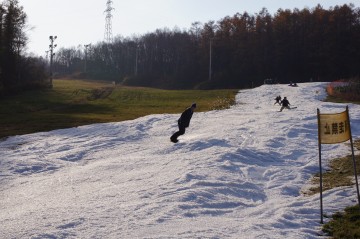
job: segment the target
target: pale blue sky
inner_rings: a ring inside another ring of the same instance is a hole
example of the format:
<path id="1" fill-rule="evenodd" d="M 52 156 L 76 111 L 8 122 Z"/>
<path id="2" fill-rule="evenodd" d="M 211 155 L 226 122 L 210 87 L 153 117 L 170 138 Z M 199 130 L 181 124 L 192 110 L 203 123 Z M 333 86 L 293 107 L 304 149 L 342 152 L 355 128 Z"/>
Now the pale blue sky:
<path id="1" fill-rule="evenodd" d="M 296 8 L 302 9 L 306 7 L 311 9 L 318 4 L 322 5 L 326 9 L 332 6 L 353 3 L 356 7 L 360 7 L 360 0 L 351 0 L 347 1 L 341 0 L 261 0 L 254 1 L 250 0 L 142 0 L 113 0 L 113 8 L 112 31 L 114 36 L 120 35 L 125 37 L 154 31 L 157 29 L 166 27 L 172 29 L 176 26 L 181 29 L 189 29 L 192 23 L 197 21 L 205 23 L 211 20 L 217 21 L 227 16 L 232 16 L 238 12 L 242 13 L 246 11 L 251 14 L 258 13 L 263 7 L 267 8 L 270 13 L 274 14 L 279 8 L 292 10 Z M 44 56 L 49 44 L 49 35 L 56 35 L 58 37 L 55 43 L 60 47 L 68 47 L 100 42 L 104 39 L 106 0 L 19 0 L 20 5 L 24 7 L 24 11 L 28 14 L 28 24 L 35 29 L 27 31 L 30 38 L 28 46 L 28 52 L 33 52 Z"/>

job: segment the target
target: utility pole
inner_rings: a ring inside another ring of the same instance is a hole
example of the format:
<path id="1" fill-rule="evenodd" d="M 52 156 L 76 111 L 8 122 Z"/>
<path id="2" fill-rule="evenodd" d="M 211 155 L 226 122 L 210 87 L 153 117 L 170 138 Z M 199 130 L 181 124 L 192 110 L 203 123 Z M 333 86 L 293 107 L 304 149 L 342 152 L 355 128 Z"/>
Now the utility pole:
<path id="1" fill-rule="evenodd" d="M 212 40 L 214 39 L 210 38 L 209 57 L 210 55 L 209 59 L 210 57 L 209 62 L 209 81 L 211 81 L 212 75 Z"/>
<path id="2" fill-rule="evenodd" d="M 54 46 L 54 42 L 56 38 L 57 40 L 57 36 L 49 36 L 50 42 L 51 44 L 49 45 L 50 57 L 50 86 L 52 89 L 53 85 L 53 56 L 56 54 L 54 53 L 53 52 L 54 48 L 58 45 L 55 44 Z"/>
<path id="3" fill-rule="evenodd" d="M 46 55 L 46 57 L 45 60 L 46 58 L 46 63 L 48 63 L 48 59 L 49 51 L 45 51 Z"/>
<path id="4" fill-rule="evenodd" d="M 137 76 L 138 72 L 138 57 L 139 51 L 139 47 L 137 44 L 136 50 L 135 65 L 135 76 Z"/>
<path id="5" fill-rule="evenodd" d="M 86 44 L 85 46 L 84 44 L 85 50 L 85 62 L 84 69 L 84 73 L 87 73 L 87 57 L 88 47 L 92 46 L 90 45 L 92 44 Z"/>

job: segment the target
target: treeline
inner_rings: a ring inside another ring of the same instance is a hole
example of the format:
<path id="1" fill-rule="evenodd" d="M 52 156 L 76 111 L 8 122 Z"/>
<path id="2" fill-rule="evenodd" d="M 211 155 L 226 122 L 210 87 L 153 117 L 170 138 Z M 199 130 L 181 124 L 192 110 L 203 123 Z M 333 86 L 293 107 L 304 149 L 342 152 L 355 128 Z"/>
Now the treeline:
<path id="1" fill-rule="evenodd" d="M 188 30 L 172 29 L 161 29 L 142 35 L 125 38 L 117 36 L 112 43 L 101 42 L 86 48 L 62 48 L 55 52 L 53 67 L 55 74 L 76 75 L 80 77 L 113 81 L 128 85 L 145 86 L 174 89 L 242 88 L 261 85 L 267 78 L 279 83 L 314 81 L 331 81 L 345 78 L 358 77 L 360 73 L 360 8 L 347 4 L 326 9 L 319 5 L 312 9 L 279 10 L 272 15 L 265 8 L 253 15 L 246 12 L 225 17 L 216 22 L 212 20 L 206 23 L 194 22 Z M 27 16 L 16 0 L 5 0 L 0 5 L 0 96 L 5 93 L 31 88 L 49 87 L 48 59 L 26 56 L 27 30 Z"/>
<path id="2" fill-rule="evenodd" d="M 131 38 L 116 38 L 112 44 L 99 43 L 88 48 L 86 59 L 83 49 L 62 49 L 56 54 L 57 70 L 64 73 L 71 73 L 77 71 L 84 71 L 85 59 L 87 75 L 97 79 L 108 79 L 126 84 L 167 88 L 195 88 L 249 87 L 262 84 L 264 80 L 270 78 L 278 82 L 330 81 L 342 78 L 347 78 L 359 75 L 360 67 L 360 9 L 351 4 L 325 9 L 319 5 L 312 9 L 279 10 L 272 16 L 265 8 L 255 15 L 244 13 L 226 17 L 217 22 L 211 21 L 204 24 L 197 22 L 193 23 L 189 30 L 170 29 L 164 29 Z"/>
<path id="3" fill-rule="evenodd" d="M 38 57 L 25 57 L 25 50 L 28 39 L 25 33 L 27 25 L 27 17 L 22 7 L 19 6 L 17 0 L 8 0 L 0 3 L 0 96 L 18 91 L 24 89 L 44 87 L 46 86 L 47 78 L 45 62 L 42 62 Z"/>

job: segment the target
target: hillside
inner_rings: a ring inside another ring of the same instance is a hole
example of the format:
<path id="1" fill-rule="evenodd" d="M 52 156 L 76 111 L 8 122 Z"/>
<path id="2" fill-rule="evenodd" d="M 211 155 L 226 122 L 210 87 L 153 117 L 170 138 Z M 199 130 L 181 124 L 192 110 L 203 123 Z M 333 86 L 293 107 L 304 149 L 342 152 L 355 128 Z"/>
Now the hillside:
<path id="1" fill-rule="evenodd" d="M 176 122 L 180 114 L 165 114 L 151 115 L 134 120 L 115 123 L 97 124 L 47 132 L 10 137 L 0 143 L 0 238 L 320 238 L 319 195 L 305 196 L 300 192 L 307 189 L 310 177 L 318 171 L 318 153 L 316 108 L 327 113 L 344 111 L 346 105 L 320 101 L 326 96 L 324 83 L 307 83 L 294 87 L 283 85 L 266 85 L 253 89 L 240 91 L 237 96 L 237 104 L 228 110 L 194 113 L 190 126 L 177 144 L 172 144 L 168 139 L 177 129 Z M 356 192 L 354 188 L 338 188 L 324 192 L 324 212 L 328 214 L 356 203 Z M 331 158 L 348 154 L 350 150 L 346 144 L 323 145 L 322 156 L 325 164 Z M 360 105 L 349 105 L 353 137 L 360 137 Z M 274 99 L 277 95 L 286 96 L 297 109 L 278 112 L 280 106 L 274 106 Z"/>

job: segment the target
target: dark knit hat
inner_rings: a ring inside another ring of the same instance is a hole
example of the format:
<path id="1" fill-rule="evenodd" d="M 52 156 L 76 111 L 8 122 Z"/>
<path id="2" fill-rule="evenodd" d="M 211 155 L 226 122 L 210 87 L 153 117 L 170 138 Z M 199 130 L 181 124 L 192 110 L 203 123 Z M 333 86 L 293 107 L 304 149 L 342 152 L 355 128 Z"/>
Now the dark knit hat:
<path id="1" fill-rule="evenodd" d="M 193 103 L 191 106 L 191 107 L 196 108 L 197 104 L 196 106 L 196 103 Z"/>

